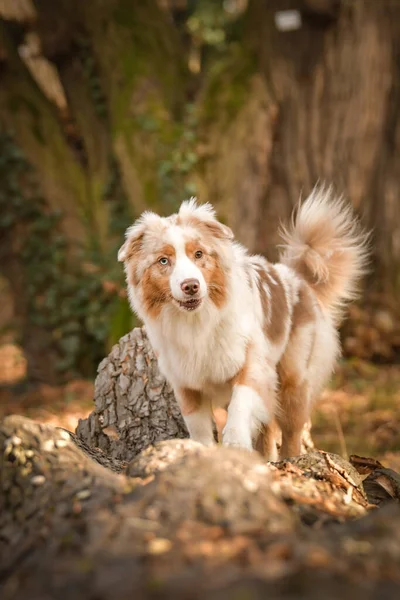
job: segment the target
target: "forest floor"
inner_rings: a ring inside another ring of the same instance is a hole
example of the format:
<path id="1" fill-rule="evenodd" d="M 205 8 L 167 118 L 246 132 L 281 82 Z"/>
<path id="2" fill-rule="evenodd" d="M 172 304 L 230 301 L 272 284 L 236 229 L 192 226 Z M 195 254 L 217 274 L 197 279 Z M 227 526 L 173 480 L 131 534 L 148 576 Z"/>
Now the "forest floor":
<path id="1" fill-rule="evenodd" d="M 339 454 L 346 458 L 352 454 L 377 458 L 386 466 L 400 472 L 400 367 L 396 365 L 376 365 L 356 359 L 341 362 L 329 388 L 325 390 L 313 413 L 313 428 L 312 433 L 315 444 L 318 448 Z M 0 419 L 9 414 L 20 414 L 41 422 L 63 427 L 74 431 L 79 419 L 87 416 L 93 407 L 93 382 L 84 380 L 74 380 L 63 386 L 41 385 L 31 390 L 18 389 L 17 383 L 23 379 L 25 371 L 25 362 L 21 351 L 14 344 L 8 343 L 0 346 Z"/>

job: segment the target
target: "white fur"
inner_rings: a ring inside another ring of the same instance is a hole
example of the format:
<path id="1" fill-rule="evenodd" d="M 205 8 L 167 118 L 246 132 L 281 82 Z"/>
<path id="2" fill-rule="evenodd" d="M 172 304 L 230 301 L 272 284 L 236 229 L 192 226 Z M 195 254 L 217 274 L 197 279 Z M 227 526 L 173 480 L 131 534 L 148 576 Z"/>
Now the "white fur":
<path id="1" fill-rule="evenodd" d="M 185 422 L 191 438 L 206 446 L 210 446 L 214 445 L 214 441 L 212 419 L 212 414 L 210 402 L 204 402 L 200 407 L 198 411 L 184 417 Z"/>
<path id="2" fill-rule="evenodd" d="M 271 417 L 268 413 L 266 406 L 259 394 L 250 387 L 243 385 L 235 385 L 233 391 L 231 400 L 229 404 L 227 422 L 223 432 L 223 436 L 222 440 L 224 445 L 240 447 L 251 450 L 253 446 L 253 440 L 262 423 L 267 423 Z"/>
<path id="3" fill-rule="evenodd" d="M 176 255 L 176 261 L 170 277 L 170 285 L 172 294 L 176 300 L 184 301 L 187 297 L 182 290 L 181 285 L 187 279 L 197 279 L 200 284 L 200 291 L 199 296 L 202 300 L 207 293 L 207 287 L 202 272 L 186 254 L 185 249 L 185 243 L 186 241 L 181 228 L 177 227 L 171 227 L 168 232 L 167 239 L 175 249 Z"/>

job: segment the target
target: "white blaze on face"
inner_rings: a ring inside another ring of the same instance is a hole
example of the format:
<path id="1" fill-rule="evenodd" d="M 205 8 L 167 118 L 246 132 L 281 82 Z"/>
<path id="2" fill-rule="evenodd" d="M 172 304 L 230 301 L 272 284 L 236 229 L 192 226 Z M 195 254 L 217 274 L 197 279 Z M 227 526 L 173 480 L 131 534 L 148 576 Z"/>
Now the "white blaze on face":
<path id="1" fill-rule="evenodd" d="M 185 249 L 186 240 L 183 231 L 178 227 L 171 227 L 168 233 L 168 242 L 174 247 L 176 254 L 175 264 L 170 277 L 170 286 L 173 297 L 179 301 L 185 301 L 188 297 L 182 290 L 181 286 L 184 281 L 188 279 L 198 279 L 200 287 L 197 297 L 204 298 L 207 293 L 207 285 L 201 271 L 191 259 L 187 255 Z"/>

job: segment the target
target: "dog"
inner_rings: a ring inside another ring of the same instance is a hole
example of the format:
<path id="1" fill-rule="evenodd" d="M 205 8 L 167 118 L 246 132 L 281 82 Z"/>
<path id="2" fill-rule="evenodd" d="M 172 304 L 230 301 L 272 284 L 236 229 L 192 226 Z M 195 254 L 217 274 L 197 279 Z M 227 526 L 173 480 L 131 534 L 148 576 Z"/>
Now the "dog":
<path id="1" fill-rule="evenodd" d="M 118 260 L 124 262 L 130 305 L 144 323 L 161 371 L 172 386 L 191 438 L 207 446 L 214 445 L 213 408 L 227 408 L 227 419 L 222 435 L 222 444 L 252 450 L 256 446 L 261 430 L 265 428 L 266 453 L 270 460 L 277 460 L 276 424 L 281 431 L 280 459 L 300 454 L 302 429 L 309 418 L 312 406 L 330 377 L 340 352 L 338 326 L 347 302 L 354 298 L 367 261 L 367 238 L 349 206 L 340 198 L 335 198 L 331 188 L 317 187 L 299 208 L 289 227 L 282 230 L 284 244 L 279 263 L 271 264 L 263 256 L 251 255 L 235 240 L 231 229 L 217 220 L 213 207 L 209 204 L 199 205 L 194 198 L 182 203 L 178 212 L 166 218 L 147 211 L 127 230 L 125 241 L 118 253 Z"/>

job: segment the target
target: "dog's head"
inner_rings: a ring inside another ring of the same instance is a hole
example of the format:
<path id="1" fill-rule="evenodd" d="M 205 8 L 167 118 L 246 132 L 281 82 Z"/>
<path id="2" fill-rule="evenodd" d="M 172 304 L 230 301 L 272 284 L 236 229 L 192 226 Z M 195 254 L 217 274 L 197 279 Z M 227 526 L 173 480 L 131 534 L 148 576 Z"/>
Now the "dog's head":
<path id="1" fill-rule="evenodd" d="M 194 198 L 182 203 L 179 212 L 167 218 L 163 218 L 152 212 L 145 212 L 136 223 L 126 231 L 126 240 L 118 254 L 118 260 L 124 262 L 131 301 L 138 314 L 156 318 L 166 306 L 171 306 L 184 313 L 199 312 L 207 302 L 211 302 L 218 308 L 222 307 L 226 301 L 227 293 L 227 277 L 229 269 L 228 255 L 232 244 L 233 235 L 231 230 L 216 219 L 214 210 L 210 204 L 197 205 Z"/>

